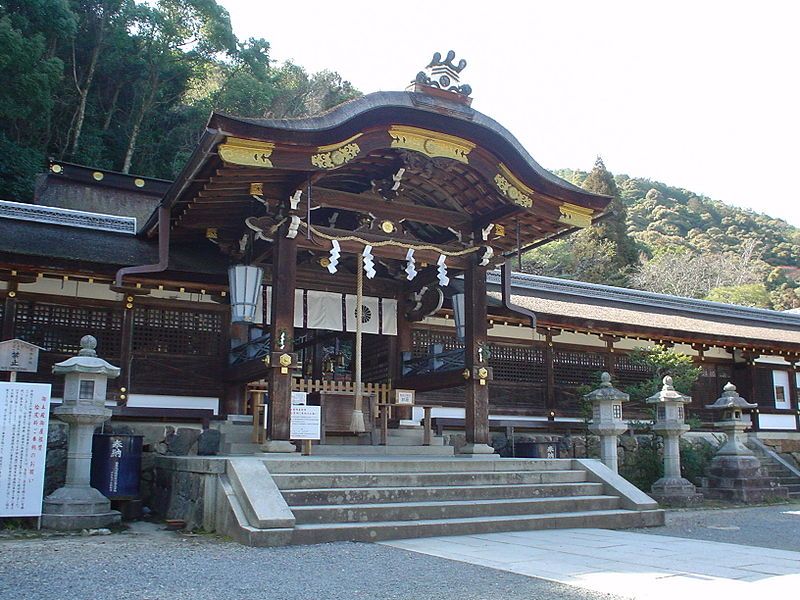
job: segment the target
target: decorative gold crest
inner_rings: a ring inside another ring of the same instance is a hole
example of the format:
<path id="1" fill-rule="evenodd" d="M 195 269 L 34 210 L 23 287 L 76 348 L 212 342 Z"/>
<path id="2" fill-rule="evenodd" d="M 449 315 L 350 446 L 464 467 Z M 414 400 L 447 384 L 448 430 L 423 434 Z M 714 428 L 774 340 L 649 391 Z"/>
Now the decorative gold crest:
<path id="1" fill-rule="evenodd" d="M 227 137 L 225 142 L 218 147 L 218 153 L 224 162 L 244 166 L 253 166 L 267 168 L 274 167 L 270 159 L 275 147 L 274 143 L 250 140 L 232 137 Z"/>
<path id="2" fill-rule="evenodd" d="M 283 353 L 279 358 L 279 364 L 283 367 L 289 367 L 292 363 L 292 356 L 287 353 Z"/>
<path id="3" fill-rule="evenodd" d="M 394 232 L 396 228 L 393 222 L 389 220 L 384 220 L 380 226 L 382 231 L 387 234 L 390 234 Z"/>
<path id="4" fill-rule="evenodd" d="M 348 143 L 327 152 L 322 152 L 311 156 L 311 161 L 312 165 L 328 170 L 335 169 L 353 160 L 360 153 L 360 148 L 358 144 L 354 143 Z"/>
<path id="5" fill-rule="evenodd" d="M 431 157 L 444 157 L 468 164 L 468 155 L 477 146 L 466 140 L 453 136 L 441 133 L 413 127 L 399 126 L 390 126 L 388 132 L 392 139 L 391 148 L 403 148 L 419 152 Z"/>
<path id="6" fill-rule="evenodd" d="M 484 367 L 481 367 L 478 371 L 478 377 L 481 379 L 487 379 L 489 374 L 488 369 Z"/>
<path id="7" fill-rule="evenodd" d="M 501 192 L 505 196 L 518 205 L 528 208 L 532 207 L 533 201 L 529 195 L 533 192 L 523 184 L 501 163 L 499 166 L 500 173 L 495 176 L 494 181 L 497 187 Z"/>
<path id="8" fill-rule="evenodd" d="M 249 193 L 252 195 L 256 195 L 260 196 L 263 195 L 263 183 L 251 182 L 249 188 Z"/>
<path id="9" fill-rule="evenodd" d="M 558 221 L 577 227 L 586 228 L 592 225 L 593 210 L 568 203 L 565 203 L 559 206 L 560 216 Z"/>

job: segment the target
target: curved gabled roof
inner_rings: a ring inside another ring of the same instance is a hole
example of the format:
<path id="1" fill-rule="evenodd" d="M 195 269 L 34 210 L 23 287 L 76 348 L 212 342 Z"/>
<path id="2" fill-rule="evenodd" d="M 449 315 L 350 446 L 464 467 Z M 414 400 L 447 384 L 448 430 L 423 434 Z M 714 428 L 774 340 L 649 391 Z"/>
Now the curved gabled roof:
<path id="1" fill-rule="evenodd" d="M 324 146 L 350 137 L 369 128 L 387 124 L 393 124 L 431 129 L 468 140 L 492 153 L 526 184 L 548 196 L 597 210 L 604 209 L 610 198 L 577 187 L 553 174 L 539 164 L 507 129 L 491 118 L 465 104 L 436 95 L 414 91 L 372 93 L 345 102 L 318 116 L 292 119 L 263 119 L 238 117 L 213 112 L 208 124 L 209 128 L 224 134 L 253 139 L 267 139 L 278 142 Z"/>

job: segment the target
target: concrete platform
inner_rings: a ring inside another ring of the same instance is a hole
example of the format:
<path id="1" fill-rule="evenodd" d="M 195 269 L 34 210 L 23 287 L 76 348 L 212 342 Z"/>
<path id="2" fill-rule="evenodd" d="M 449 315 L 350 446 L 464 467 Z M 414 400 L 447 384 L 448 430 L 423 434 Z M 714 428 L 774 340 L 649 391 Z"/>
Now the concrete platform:
<path id="1" fill-rule="evenodd" d="M 800 584 L 800 552 L 794 552 L 639 533 L 588 528 L 500 533 L 441 537 L 385 542 L 387 546 L 561 583 L 576 587 L 633 599 L 716 598 L 739 599 L 785 597 Z"/>
<path id="2" fill-rule="evenodd" d="M 502 459 L 490 456 L 481 457 L 420 455 L 392 456 L 313 456 L 264 454 L 244 457 L 159 457 L 156 462 L 157 480 L 165 489 L 158 492 L 166 503 L 158 509 L 169 518 L 183 518 L 190 526 L 223 533 L 243 543 L 260 546 L 319 543 L 333 541 L 373 541 L 414 537 L 573 527 L 602 527 L 613 528 L 658 526 L 664 523 L 664 514 L 653 500 L 595 460 L 551 459 Z"/>

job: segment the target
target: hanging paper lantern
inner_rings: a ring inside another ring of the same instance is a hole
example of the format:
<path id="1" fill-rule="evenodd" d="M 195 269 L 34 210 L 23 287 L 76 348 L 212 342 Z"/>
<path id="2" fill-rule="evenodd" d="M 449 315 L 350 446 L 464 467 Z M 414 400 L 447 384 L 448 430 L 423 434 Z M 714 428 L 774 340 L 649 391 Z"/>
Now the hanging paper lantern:
<path id="1" fill-rule="evenodd" d="M 263 271 L 260 267 L 245 265 L 236 265 L 229 268 L 228 273 L 229 279 L 231 310 L 231 322 L 253 322 L 255 317 L 256 309 L 261 289 L 263 277 Z"/>

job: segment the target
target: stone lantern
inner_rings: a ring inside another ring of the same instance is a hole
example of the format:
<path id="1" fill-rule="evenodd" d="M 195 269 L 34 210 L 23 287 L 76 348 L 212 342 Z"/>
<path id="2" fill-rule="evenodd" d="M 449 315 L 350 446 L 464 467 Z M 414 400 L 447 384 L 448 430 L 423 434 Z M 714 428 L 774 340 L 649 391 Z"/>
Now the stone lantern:
<path id="1" fill-rule="evenodd" d="M 600 436 L 600 450 L 602 462 L 614 472 L 618 472 L 618 462 L 617 439 L 619 435 L 626 431 L 628 426 L 622 418 L 622 403 L 629 401 L 629 395 L 613 387 L 609 373 L 603 372 L 601 376 L 601 382 L 600 387 L 585 395 L 584 399 L 591 402 L 593 407 L 593 415 L 592 422 L 589 426 L 590 431 Z"/>
<path id="2" fill-rule="evenodd" d="M 680 436 L 690 429 L 685 422 L 685 414 L 684 405 L 691 402 L 691 397 L 683 395 L 674 389 L 672 377 L 666 376 L 663 380 L 663 388 L 645 401 L 649 404 L 654 404 L 656 411 L 656 416 L 653 431 L 664 438 L 664 476 L 655 482 L 651 489 L 651 495 L 659 502 L 674 505 L 690 505 L 702 502 L 702 494 L 697 494 L 695 486 L 680 475 Z"/>
<path id="3" fill-rule="evenodd" d="M 80 339 L 81 349 L 76 356 L 54 365 L 52 373 L 65 375 L 63 403 L 52 412 L 57 418 L 69 424 L 66 483 L 44 499 L 42 522 L 44 527 L 63 530 L 103 527 L 120 521 L 120 512 L 110 510 L 110 500 L 89 485 L 92 453 L 92 441 L 95 427 L 111 417 L 112 411 L 105 407 L 107 379 L 119 377 L 120 369 L 97 357 L 95 349 L 98 341 L 93 337 L 88 335 Z"/>
<path id="4" fill-rule="evenodd" d="M 757 404 L 750 403 L 739 395 L 734 385 L 729 382 L 724 386 L 722 396 L 705 408 L 722 411 L 721 419 L 714 425 L 726 434 L 728 440 L 720 448 L 709 466 L 708 475 L 704 480 L 703 493 L 710 498 L 741 502 L 760 502 L 767 499 L 788 497 L 788 489 L 779 486 L 775 480 L 764 475 L 759 459 L 742 443 L 743 432 L 751 425 L 749 419 L 745 419 L 744 411 L 756 408 Z"/>

